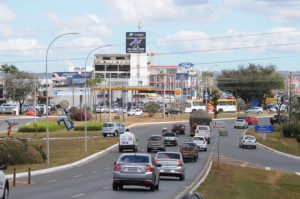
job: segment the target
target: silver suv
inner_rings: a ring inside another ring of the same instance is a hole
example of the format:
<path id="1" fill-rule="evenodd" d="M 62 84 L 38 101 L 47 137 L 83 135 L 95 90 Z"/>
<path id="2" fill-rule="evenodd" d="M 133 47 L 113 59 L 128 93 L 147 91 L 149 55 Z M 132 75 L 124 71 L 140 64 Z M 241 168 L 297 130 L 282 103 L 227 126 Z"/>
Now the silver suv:
<path id="1" fill-rule="evenodd" d="M 8 199 L 9 191 L 9 184 L 8 180 L 2 170 L 5 170 L 7 167 L 3 165 L 4 166 L 0 166 L 0 198 L 7 199 Z"/>
<path id="2" fill-rule="evenodd" d="M 108 134 L 109 134 L 113 136 L 118 136 L 119 134 L 123 134 L 126 130 L 128 133 L 129 129 L 128 127 L 123 125 L 122 123 L 108 122 L 109 123 L 104 123 L 103 127 L 102 128 L 102 133 L 105 138 Z"/>
<path id="3" fill-rule="evenodd" d="M 164 141 L 162 136 L 160 135 L 154 135 L 150 136 L 147 140 L 147 152 L 149 152 L 153 150 L 157 150 L 164 151 L 166 150 Z"/>

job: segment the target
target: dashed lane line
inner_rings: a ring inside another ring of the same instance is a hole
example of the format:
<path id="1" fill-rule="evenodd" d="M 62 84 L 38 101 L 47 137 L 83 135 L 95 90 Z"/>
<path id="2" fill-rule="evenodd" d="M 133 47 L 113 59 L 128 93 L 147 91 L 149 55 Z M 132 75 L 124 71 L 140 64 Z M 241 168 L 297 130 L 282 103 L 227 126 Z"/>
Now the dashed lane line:
<path id="1" fill-rule="evenodd" d="M 110 187 L 105 187 L 101 189 L 103 189 L 104 190 L 112 188 Z"/>
<path id="2" fill-rule="evenodd" d="M 269 167 L 265 167 L 265 171 L 266 170 L 270 171 L 272 169 Z"/>
<path id="3" fill-rule="evenodd" d="M 80 194 L 79 194 L 71 196 L 73 198 L 81 197 L 82 196 L 87 195 L 84 193 Z"/>
<path id="4" fill-rule="evenodd" d="M 46 181 L 46 183 L 56 182 L 56 180 L 49 180 L 51 181 Z"/>
<path id="5" fill-rule="evenodd" d="M 97 173 L 99 171 L 97 170 L 90 172 L 92 174 Z"/>
<path id="6" fill-rule="evenodd" d="M 107 170 L 111 168 L 112 167 L 109 167 L 105 168 L 105 170 Z"/>
<path id="7" fill-rule="evenodd" d="M 295 171 L 296 175 L 300 176 L 300 172 L 296 172 Z"/>
<path id="8" fill-rule="evenodd" d="M 81 173 L 80 175 L 72 176 L 75 178 L 82 176 Z"/>

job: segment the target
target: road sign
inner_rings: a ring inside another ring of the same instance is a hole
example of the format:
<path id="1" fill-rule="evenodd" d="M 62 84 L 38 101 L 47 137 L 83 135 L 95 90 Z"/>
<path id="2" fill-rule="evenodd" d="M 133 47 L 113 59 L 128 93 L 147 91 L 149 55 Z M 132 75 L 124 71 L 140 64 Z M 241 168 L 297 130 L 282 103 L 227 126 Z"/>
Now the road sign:
<path id="1" fill-rule="evenodd" d="M 226 136 L 227 137 L 228 136 L 228 132 L 224 130 L 220 130 L 219 132 L 219 136 Z"/>
<path id="2" fill-rule="evenodd" d="M 179 66 L 181 68 L 188 69 L 194 66 L 194 64 L 187 62 L 183 62 L 185 63 L 180 63 Z"/>
<path id="3" fill-rule="evenodd" d="M 224 121 L 214 121 L 214 126 L 212 127 L 217 128 L 225 128 L 225 124 Z"/>
<path id="4" fill-rule="evenodd" d="M 255 125 L 255 132 L 260 133 L 273 133 L 274 129 L 273 130 L 273 125 Z"/>

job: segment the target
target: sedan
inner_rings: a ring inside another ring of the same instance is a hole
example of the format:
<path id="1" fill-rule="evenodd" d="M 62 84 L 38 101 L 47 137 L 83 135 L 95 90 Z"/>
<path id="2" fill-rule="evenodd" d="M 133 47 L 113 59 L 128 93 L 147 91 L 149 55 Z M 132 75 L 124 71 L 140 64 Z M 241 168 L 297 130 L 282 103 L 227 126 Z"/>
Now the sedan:
<path id="1" fill-rule="evenodd" d="M 237 119 L 234 124 L 234 128 L 244 128 L 242 129 L 247 128 L 248 128 L 248 122 L 247 122 L 243 119 Z"/>
<path id="2" fill-rule="evenodd" d="M 245 135 L 241 137 L 240 136 L 239 147 L 242 148 L 249 147 L 253 149 L 256 149 L 256 138 L 253 136 L 249 135 Z"/>
<path id="3" fill-rule="evenodd" d="M 172 176 L 179 177 L 180 180 L 184 180 L 185 178 L 185 169 L 182 156 L 181 153 L 175 152 L 159 152 L 157 154 L 156 153 L 155 162 L 159 164 L 160 165 L 159 169 L 160 173 L 160 176 Z"/>
<path id="4" fill-rule="evenodd" d="M 245 120 L 248 124 L 257 124 L 258 122 L 258 120 L 253 116 L 247 116 L 246 115 Z"/>
<path id="5" fill-rule="evenodd" d="M 148 154 L 142 154 L 130 153 L 128 154 L 122 154 L 118 159 L 113 169 L 113 180 L 112 187 L 114 191 L 118 189 L 122 190 L 124 185 L 129 185 L 142 186 L 149 187 L 151 192 L 159 189 L 159 173 L 158 166 L 162 166 L 155 163 L 154 159 Z"/>
<path id="6" fill-rule="evenodd" d="M 178 133 L 185 134 L 185 125 L 181 124 L 174 124 L 172 127 L 172 132 Z"/>
<path id="7" fill-rule="evenodd" d="M 204 136 L 195 136 L 191 138 L 191 142 L 195 143 L 197 146 L 198 150 L 202 150 L 207 151 L 207 142 Z"/>
<path id="8" fill-rule="evenodd" d="M 260 107 L 255 107 L 248 109 L 244 112 L 247 113 L 251 113 L 258 114 L 263 112 Z"/>

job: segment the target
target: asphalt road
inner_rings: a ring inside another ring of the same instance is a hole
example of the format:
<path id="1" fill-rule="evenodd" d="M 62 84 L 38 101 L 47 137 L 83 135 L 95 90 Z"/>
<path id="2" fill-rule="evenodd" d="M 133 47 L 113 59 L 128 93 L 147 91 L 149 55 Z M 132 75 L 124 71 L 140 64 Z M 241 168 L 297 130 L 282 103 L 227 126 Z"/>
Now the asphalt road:
<path id="1" fill-rule="evenodd" d="M 146 199 L 161 198 L 166 199 L 175 197 L 183 190 L 190 185 L 203 168 L 210 153 L 217 140 L 217 131 L 213 129 L 212 134 L 211 143 L 208 147 L 208 152 L 199 152 L 199 158 L 197 162 L 189 162 L 185 164 L 186 168 L 186 177 L 185 181 L 179 181 L 178 178 L 168 177 L 162 177 L 160 181 L 160 190 L 153 192 L 149 191 L 149 188 L 129 186 L 124 186 L 124 191 L 112 191 L 112 176 L 113 164 L 119 156 L 117 150 L 111 152 L 103 156 L 83 165 L 66 170 L 38 176 L 33 176 L 32 181 L 33 185 L 15 188 L 11 189 L 10 198 L 19 199 L 17 198 L 28 199 L 48 199 L 82 198 L 108 198 L 122 198 L 127 199 L 141 198 Z M 272 153 L 259 148 L 255 150 L 249 149 L 240 149 L 238 146 L 238 139 L 243 131 L 242 129 L 234 129 L 232 125 L 234 120 L 226 120 L 227 129 L 229 133 L 228 137 L 220 137 L 220 156 L 225 157 L 230 160 L 238 160 L 242 164 L 257 164 L 263 168 L 267 167 L 271 169 L 278 169 L 295 172 L 300 172 L 300 161 L 295 160 Z M 139 152 L 146 153 L 146 141 L 149 136 L 155 134 L 160 134 L 163 127 L 171 128 L 171 124 L 156 124 L 154 125 L 138 126 L 131 129 L 132 132 L 135 133 L 138 140 L 138 148 Z M 179 144 L 191 138 L 187 135 L 179 135 Z M 179 147 L 167 147 L 167 151 L 177 151 Z M 268 119 L 261 119 L 260 124 L 268 123 Z M 189 133 L 189 127 L 185 131 Z M 213 150 L 217 153 L 217 147 Z M 151 154 L 155 157 L 155 152 Z"/>

